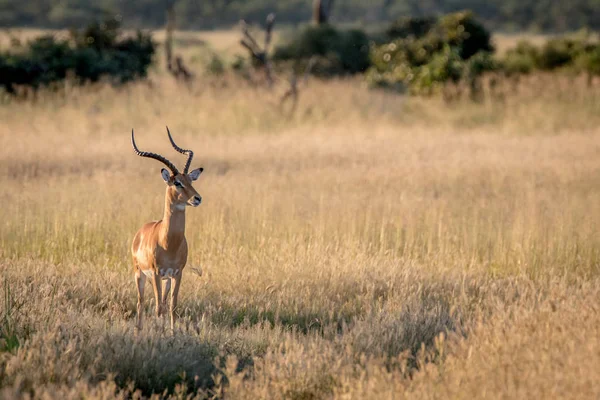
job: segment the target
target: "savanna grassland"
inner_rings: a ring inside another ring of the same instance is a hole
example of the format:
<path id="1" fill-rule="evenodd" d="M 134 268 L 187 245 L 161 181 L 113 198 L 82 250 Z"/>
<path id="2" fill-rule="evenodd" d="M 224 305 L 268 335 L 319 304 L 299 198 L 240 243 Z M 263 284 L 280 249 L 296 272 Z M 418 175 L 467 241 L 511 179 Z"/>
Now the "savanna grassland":
<path id="1" fill-rule="evenodd" d="M 563 398 L 598 399 L 600 390 L 600 92 L 580 79 L 535 74 L 516 85 L 506 83 L 505 96 L 476 104 L 465 100 L 446 105 L 440 98 L 418 99 L 369 90 L 357 79 L 307 82 L 294 115 L 283 116 L 276 99 L 286 87 L 279 85 L 271 92 L 234 80 L 197 80 L 191 85 L 178 84 L 165 74 L 154 70 L 150 81 L 117 88 L 102 85 L 80 88 L 65 86 L 59 93 L 41 92 L 29 101 L 3 98 L 0 110 L 0 268 L 3 295 L 0 301 L 0 398 L 81 398 L 92 399 L 195 396 L 234 399 Z M 134 156 L 129 141 L 134 127 L 139 148 L 163 154 L 181 166 L 185 159 L 170 147 L 164 125 L 168 125 L 180 145 L 195 151 L 194 166 L 206 168 L 195 187 L 204 198 L 201 207 L 187 210 L 187 235 L 190 251 L 180 293 L 179 318 L 174 336 L 168 331 L 168 320 L 154 318 L 151 296 L 146 290 L 146 325 L 140 336 L 134 336 L 136 297 L 129 246 L 140 224 L 161 217 L 165 191 L 158 162 Z"/>

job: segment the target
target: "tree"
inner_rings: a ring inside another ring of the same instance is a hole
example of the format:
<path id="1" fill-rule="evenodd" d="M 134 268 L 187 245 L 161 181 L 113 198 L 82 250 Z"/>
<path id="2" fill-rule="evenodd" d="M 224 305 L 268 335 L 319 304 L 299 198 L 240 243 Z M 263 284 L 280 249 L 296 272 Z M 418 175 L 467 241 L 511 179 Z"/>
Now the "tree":
<path id="1" fill-rule="evenodd" d="M 193 78 L 193 75 L 185 65 L 181 56 L 177 55 L 173 62 L 173 34 L 176 23 L 175 4 L 175 0 L 167 0 L 166 5 L 166 24 L 165 53 L 167 70 L 177 79 L 189 80 Z"/>
<path id="2" fill-rule="evenodd" d="M 331 11 L 333 6 L 334 0 L 313 0 L 313 23 L 317 25 L 323 24 L 327 24 L 329 21 Z"/>

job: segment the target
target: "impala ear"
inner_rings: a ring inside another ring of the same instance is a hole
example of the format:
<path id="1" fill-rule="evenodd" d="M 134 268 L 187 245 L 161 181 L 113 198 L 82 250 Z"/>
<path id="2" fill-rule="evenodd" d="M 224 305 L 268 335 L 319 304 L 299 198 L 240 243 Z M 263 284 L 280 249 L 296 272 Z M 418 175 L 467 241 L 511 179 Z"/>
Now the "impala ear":
<path id="1" fill-rule="evenodd" d="M 171 175 L 169 171 L 164 168 L 162 168 L 161 171 L 162 179 L 163 177 L 164 181 L 168 183 L 170 179 L 170 175 Z"/>
<path id="2" fill-rule="evenodd" d="M 198 179 L 200 175 L 203 171 L 203 168 L 198 168 L 192 171 L 188 174 L 191 180 L 194 181 Z"/>

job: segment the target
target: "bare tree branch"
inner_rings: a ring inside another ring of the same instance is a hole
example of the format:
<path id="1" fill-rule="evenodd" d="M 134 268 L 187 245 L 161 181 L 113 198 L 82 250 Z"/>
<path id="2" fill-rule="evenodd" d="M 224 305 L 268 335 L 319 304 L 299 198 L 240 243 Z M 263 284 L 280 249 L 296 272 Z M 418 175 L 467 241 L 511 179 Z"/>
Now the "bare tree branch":
<path id="1" fill-rule="evenodd" d="M 298 76 L 295 70 L 292 74 L 289 81 L 289 89 L 281 96 L 280 101 L 280 107 L 282 110 L 286 102 L 290 99 L 292 100 L 292 105 L 289 111 L 289 116 L 293 115 L 296 109 L 298 103 L 300 91 Z M 313 56 L 309 61 L 305 69 L 301 83 L 305 86 L 307 84 L 308 78 L 313 67 L 316 62 L 316 58 Z"/>
<path id="2" fill-rule="evenodd" d="M 265 29 L 266 33 L 265 38 L 264 52 L 267 53 L 269 52 L 271 42 L 272 38 L 273 26 L 274 28 L 275 14 L 271 13 L 267 16 L 266 21 L 266 25 Z"/>
<path id="3" fill-rule="evenodd" d="M 256 40 L 249 31 L 247 23 L 243 20 L 240 22 L 243 35 L 243 37 L 240 41 L 240 44 L 247 49 L 255 63 L 259 67 L 264 69 L 266 81 L 268 86 L 271 87 L 273 83 L 273 71 L 272 64 L 269 59 L 268 54 L 271 41 L 275 18 L 275 13 L 270 13 L 266 19 L 264 47 L 261 49 Z"/>
<path id="4" fill-rule="evenodd" d="M 165 50 L 167 71 L 171 71 L 173 66 L 172 63 L 173 36 L 173 32 L 175 28 L 175 20 L 174 1 L 168 0 L 166 8 L 166 27 Z"/>
<path id="5" fill-rule="evenodd" d="M 257 42 L 250 33 L 248 27 L 247 23 L 243 20 L 241 21 L 242 27 L 242 31 L 244 35 L 244 39 L 241 40 L 247 40 L 252 48 L 253 50 L 251 51 L 256 52 L 260 51 L 260 48 Z"/>
<path id="6" fill-rule="evenodd" d="M 173 63 L 173 36 L 176 24 L 175 4 L 175 0 L 167 0 L 166 11 L 166 30 L 165 49 L 167 69 L 176 79 L 182 79 L 187 81 L 192 79 L 193 75 L 189 69 L 185 65 L 181 56 L 177 55 L 175 58 L 175 63 Z"/>

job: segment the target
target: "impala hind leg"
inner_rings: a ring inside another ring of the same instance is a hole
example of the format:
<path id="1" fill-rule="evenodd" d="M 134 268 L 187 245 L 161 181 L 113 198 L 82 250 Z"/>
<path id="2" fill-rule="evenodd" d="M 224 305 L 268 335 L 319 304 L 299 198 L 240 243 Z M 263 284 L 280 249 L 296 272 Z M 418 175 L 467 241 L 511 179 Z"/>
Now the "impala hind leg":
<path id="1" fill-rule="evenodd" d="M 142 328 L 142 321 L 143 305 L 144 289 L 146 277 L 139 269 L 135 273 L 135 280 L 137 292 L 137 313 L 136 328 L 139 332 Z"/>
<path id="2" fill-rule="evenodd" d="M 174 277 L 170 279 L 174 282 L 173 285 L 173 290 L 171 294 L 170 309 L 170 321 L 171 331 L 174 332 L 175 315 L 175 311 L 177 306 L 178 296 L 179 289 L 182 275 L 182 271 Z"/>
<path id="3" fill-rule="evenodd" d="M 167 280 L 163 280 L 162 293 L 162 303 L 163 311 L 167 311 L 167 302 L 171 287 L 171 279 L 165 279 Z"/>
<path id="4" fill-rule="evenodd" d="M 152 281 L 155 299 L 155 308 L 156 314 L 159 318 L 160 317 L 162 313 L 162 298 L 161 294 L 162 290 L 161 279 L 160 275 L 156 272 L 155 272 L 152 278 Z"/>

